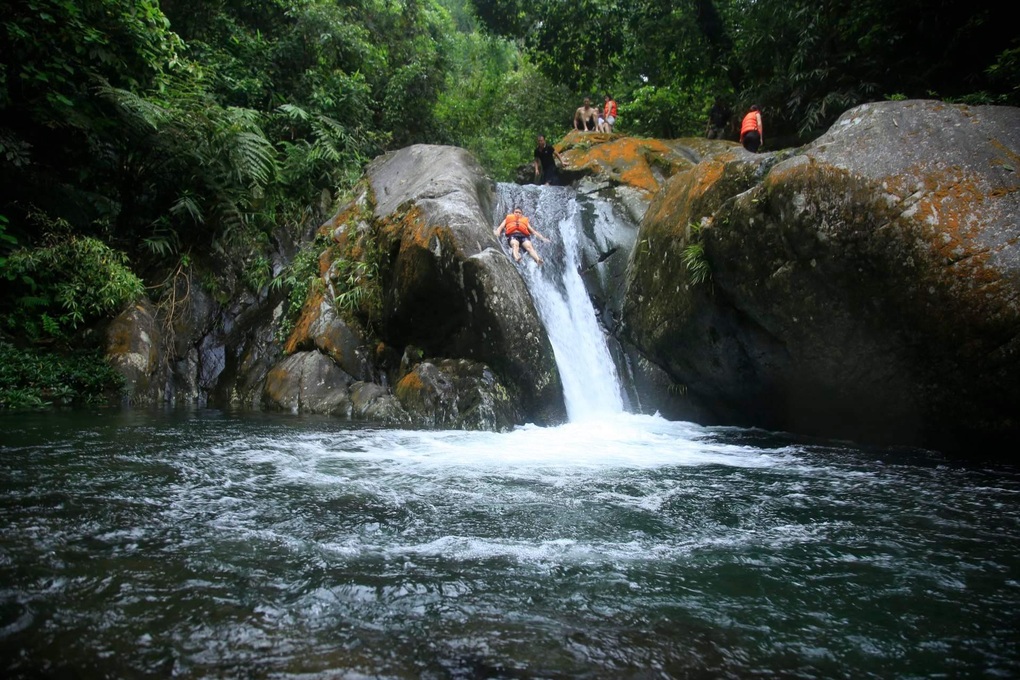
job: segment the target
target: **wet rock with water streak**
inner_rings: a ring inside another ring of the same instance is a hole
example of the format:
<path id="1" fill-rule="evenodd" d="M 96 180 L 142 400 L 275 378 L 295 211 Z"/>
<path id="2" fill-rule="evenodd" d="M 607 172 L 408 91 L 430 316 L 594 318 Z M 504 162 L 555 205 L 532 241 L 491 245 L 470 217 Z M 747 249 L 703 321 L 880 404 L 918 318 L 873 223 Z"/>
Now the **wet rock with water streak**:
<path id="1" fill-rule="evenodd" d="M 519 406 L 521 416 L 531 422 L 552 423 L 565 419 L 561 385 L 551 346 L 520 273 L 499 249 L 492 232 L 493 186 L 470 154 L 454 147 L 416 145 L 375 160 L 366 172 L 376 199 L 374 216 L 382 225 L 382 251 L 390 254 L 380 334 L 389 345 L 399 348 L 412 345 L 420 349 L 429 360 L 464 359 L 486 365 L 498 378 L 498 383 Z M 493 403 L 498 403 L 499 395 L 493 395 Z"/>
<path id="2" fill-rule="evenodd" d="M 555 357 L 523 280 L 492 237 L 493 186 L 475 160 L 460 148 L 417 145 L 380 157 L 369 166 L 361 192 L 320 230 L 329 241 L 319 258 L 320 284 L 315 286 L 285 347 L 287 352 L 317 351 L 346 375 L 361 382 L 352 413 L 417 425 L 502 429 L 524 421 L 548 423 L 563 421 L 565 414 Z M 276 408 L 337 411 L 324 397 L 304 398 L 306 365 L 285 359 L 267 381 L 266 402 Z M 399 399 L 383 404 L 382 396 L 413 367 L 404 365 L 410 355 L 439 371 L 420 380 L 430 397 L 417 399 L 405 388 Z M 349 382 L 334 373 L 322 376 L 339 392 L 348 393 Z M 343 315 L 336 310 L 350 300 Z"/>

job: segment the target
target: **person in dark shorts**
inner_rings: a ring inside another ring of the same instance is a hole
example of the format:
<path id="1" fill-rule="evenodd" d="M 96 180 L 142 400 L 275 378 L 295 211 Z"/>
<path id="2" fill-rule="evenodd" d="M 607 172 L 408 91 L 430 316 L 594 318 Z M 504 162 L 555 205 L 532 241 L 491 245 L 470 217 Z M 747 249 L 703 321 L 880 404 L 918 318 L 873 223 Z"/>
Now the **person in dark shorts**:
<path id="1" fill-rule="evenodd" d="M 706 134 L 707 139 L 724 139 L 726 135 L 727 130 L 732 114 L 720 97 L 716 97 L 713 105 L 710 110 Z"/>
<path id="2" fill-rule="evenodd" d="M 584 98 L 582 106 L 576 109 L 573 121 L 574 129 L 580 131 L 595 131 L 597 126 L 597 110 L 591 106 L 591 102 L 590 98 Z"/>
<path id="3" fill-rule="evenodd" d="M 753 153 L 758 152 L 763 142 L 763 128 L 762 119 L 759 106 L 752 105 L 749 111 L 744 117 L 742 121 L 740 133 L 740 141 L 744 148 Z"/>
<path id="4" fill-rule="evenodd" d="M 556 160 L 558 159 L 562 166 L 564 162 L 552 145 L 547 144 L 545 137 L 542 135 L 537 136 L 537 146 L 534 153 L 534 166 L 536 179 L 541 176 L 542 180 L 541 183 L 548 185 L 560 185 L 560 180 Z"/>
<path id="5" fill-rule="evenodd" d="M 520 252 L 521 247 L 540 265 L 543 264 L 543 259 L 539 256 L 531 242 L 532 235 L 546 242 L 551 241 L 530 225 L 529 218 L 525 217 L 521 208 L 517 205 L 512 212 L 494 229 L 494 235 L 499 239 L 500 232 L 505 230 L 508 244 L 511 249 L 514 261 L 519 263 L 522 259 Z"/>

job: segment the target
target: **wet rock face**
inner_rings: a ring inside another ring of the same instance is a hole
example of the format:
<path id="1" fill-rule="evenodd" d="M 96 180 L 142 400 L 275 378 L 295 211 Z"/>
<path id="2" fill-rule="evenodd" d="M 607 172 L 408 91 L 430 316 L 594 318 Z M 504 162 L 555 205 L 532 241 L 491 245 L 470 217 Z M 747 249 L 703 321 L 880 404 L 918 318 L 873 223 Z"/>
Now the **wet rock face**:
<path id="1" fill-rule="evenodd" d="M 106 338 L 106 354 L 111 365 L 125 377 L 125 397 L 129 403 L 148 404 L 154 401 L 158 386 L 154 381 L 160 361 L 160 348 L 162 335 L 153 306 L 147 299 L 127 308 L 117 316 L 107 329 Z"/>
<path id="2" fill-rule="evenodd" d="M 509 260 L 499 251 L 492 230 L 493 186 L 468 152 L 450 147 L 414 146 L 377 159 L 369 166 L 368 177 L 377 200 L 374 217 L 388 225 L 385 251 L 391 254 L 392 267 L 387 281 L 381 333 L 388 345 L 401 348 L 411 345 L 421 348 L 426 359 L 464 359 L 484 364 L 493 371 L 501 387 L 519 407 L 521 422 L 555 423 L 565 419 L 562 391 L 552 349 L 524 282 Z M 490 400 L 497 404 L 499 395 L 492 395 Z"/>
<path id="3" fill-rule="evenodd" d="M 614 135 L 567 139 L 559 146 L 570 167 L 564 175 L 642 222 L 639 234 L 592 234 L 582 259 L 590 292 L 631 366 L 641 409 L 708 422 L 751 425 L 822 435 L 955 449 L 1011 444 L 1020 433 L 1015 404 L 1020 403 L 1020 190 L 1020 111 L 913 101 L 866 105 L 845 113 L 826 135 L 806 147 L 753 155 L 728 142 L 691 140 L 633 142 Z M 414 426 L 501 428 L 518 422 L 555 423 L 565 419 L 562 390 L 551 347 L 522 278 L 492 238 L 493 185 L 467 151 L 450 147 L 414 146 L 377 158 L 368 168 L 360 195 L 321 228 L 320 282 L 285 346 L 276 341 L 282 299 L 239 293 L 220 303 L 195 291 L 187 311 L 167 327 L 151 305 L 129 310 L 109 329 L 109 354 L 127 378 L 135 404 L 183 399 L 312 411 Z M 343 264 L 369 265 L 376 304 L 356 317 L 339 313 Z"/>
<path id="4" fill-rule="evenodd" d="M 497 248 L 490 223 L 494 187 L 468 152 L 451 147 L 413 146 L 376 159 L 366 171 L 365 191 L 322 229 L 329 241 L 320 259 L 321 284 L 316 286 L 284 348 L 292 355 L 277 364 L 267 379 L 264 402 L 271 407 L 320 412 L 414 426 L 501 429 L 526 422 L 555 423 L 566 418 L 553 351 L 521 276 Z M 356 261 L 371 273 L 379 304 L 345 318 L 337 312 L 337 290 L 344 285 L 334 274 L 341 263 Z"/>
<path id="5" fill-rule="evenodd" d="M 285 343 L 277 338 L 286 302 L 283 293 L 251 295 L 236 281 L 209 296 L 191 279 L 180 279 L 182 304 L 174 305 L 169 336 L 160 338 L 161 313 L 150 305 L 127 311 L 110 329 L 110 355 L 128 379 L 134 403 L 185 402 L 215 405 L 231 404 L 318 413 L 404 425 L 501 429 L 526 422 L 555 423 L 566 419 L 562 391 L 551 346 L 521 275 L 498 249 L 491 222 L 494 186 L 470 154 L 454 147 L 413 146 L 374 160 L 354 200 L 319 229 L 312 246 L 318 249 L 318 277 Z M 419 375 L 428 397 L 414 398 L 405 388 L 403 405 L 392 389 L 407 374 Z M 400 362 L 411 346 L 417 349 L 413 361 Z"/>
<path id="6" fill-rule="evenodd" d="M 436 363 L 425 361 L 418 364 L 396 385 L 395 393 L 402 406 L 408 411 L 420 415 L 425 426 L 455 429 L 488 430 L 508 430 L 521 420 L 523 410 L 511 399 L 507 390 L 491 369 L 482 363 L 461 360 L 442 360 Z"/>
<path id="7" fill-rule="evenodd" d="M 290 411 L 337 415 L 351 417 L 351 403 L 347 387 L 353 382 L 352 377 L 345 373 L 326 355 L 317 351 L 292 353 L 271 370 L 265 383 L 265 402 L 270 406 Z"/>
<path id="8" fill-rule="evenodd" d="M 705 162 L 672 179 L 649 208 L 631 268 L 624 314 L 629 338 L 718 420 L 832 436 L 923 445 L 948 450 L 1014 440 L 1020 432 L 1014 409 L 1020 401 L 1020 233 L 1015 216 L 1020 213 L 1020 111 L 1010 108 L 949 106 L 936 102 L 890 102 L 849 110 L 823 138 L 793 153 L 752 155 L 739 150 Z M 692 246 L 701 247 L 711 278 L 698 285 L 685 259 Z"/>

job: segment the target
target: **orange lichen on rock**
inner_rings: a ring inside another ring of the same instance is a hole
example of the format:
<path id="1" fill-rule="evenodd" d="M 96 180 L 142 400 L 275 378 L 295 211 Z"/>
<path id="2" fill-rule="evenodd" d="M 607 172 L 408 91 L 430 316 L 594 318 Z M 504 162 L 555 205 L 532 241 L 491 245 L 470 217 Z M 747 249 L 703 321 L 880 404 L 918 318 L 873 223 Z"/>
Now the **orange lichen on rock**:
<path id="1" fill-rule="evenodd" d="M 291 354 L 311 342 L 310 328 L 319 317 L 321 313 L 321 307 L 324 297 L 322 289 L 316 286 L 306 299 L 302 309 L 301 315 L 290 334 L 284 346 L 284 350 L 287 354 Z"/>
<path id="2" fill-rule="evenodd" d="M 598 175 L 602 175 L 615 182 L 636 188 L 648 194 L 653 194 L 659 189 L 661 177 L 667 177 L 682 169 L 690 166 L 691 162 L 662 140 L 612 136 L 608 135 L 571 133 L 561 144 L 567 165 L 572 170 L 586 170 Z M 657 174 L 653 169 L 653 163 L 661 170 Z"/>
<path id="3" fill-rule="evenodd" d="M 355 222 L 364 215 L 366 208 L 366 202 L 359 200 L 353 200 L 348 203 L 334 215 L 319 227 L 318 233 L 321 235 L 329 235 L 335 238 L 338 236 L 336 233 L 339 227 Z M 370 198 L 367 202 L 369 209 L 373 202 Z"/>
<path id="4" fill-rule="evenodd" d="M 691 173 L 694 180 L 690 186 L 689 193 L 690 200 L 696 200 L 702 197 L 723 178 L 725 171 L 725 164 L 721 162 L 709 162 L 700 163 L 697 167 L 697 171 Z"/>
<path id="5" fill-rule="evenodd" d="M 919 169 L 913 173 L 923 178 L 923 191 L 916 205 L 916 214 L 919 219 L 936 227 L 940 238 L 935 239 L 932 245 L 947 259 L 958 260 L 967 255 L 972 255 L 971 248 L 973 240 L 981 225 L 973 217 L 980 212 L 978 208 L 986 201 L 990 193 L 976 183 L 975 179 L 954 166 L 940 171 L 930 168 L 923 172 Z"/>
<path id="6" fill-rule="evenodd" d="M 384 252 L 390 252 L 394 244 L 400 242 L 400 250 L 416 246 L 427 250 L 432 237 L 436 232 L 436 228 L 429 225 L 422 209 L 418 205 L 413 205 L 404 210 L 395 212 L 378 223 L 378 238 L 377 247 Z"/>
<path id="7" fill-rule="evenodd" d="M 650 223 L 677 234 L 685 233 L 690 221 L 699 221 L 704 217 L 710 217 L 718 208 L 721 203 L 737 192 L 744 189 L 742 185 L 735 191 L 724 185 L 727 179 L 727 163 L 729 159 L 725 154 L 703 161 L 689 170 L 683 171 L 672 177 L 665 187 L 651 203 L 645 218 Z"/>
<path id="8" fill-rule="evenodd" d="M 991 139 L 989 142 L 993 149 L 1002 154 L 1003 158 L 997 158 L 993 159 L 992 164 L 998 166 L 1008 167 L 1010 170 L 1015 172 L 1017 168 L 1020 168 L 1020 154 L 1016 153 L 1012 148 L 1004 144 L 997 139 Z"/>
<path id="9" fill-rule="evenodd" d="M 325 248 L 320 254 L 318 260 L 318 271 L 320 277 L 325 277 L 327 274 L 335 258 L 335 255 L 332 248 Z"/>
<path id="10" fill-rule="evenodd" d="M 148 327 L 153 325 L 150 311 L 143 304 L 135 304 L 129 314 L 121 314 L 110 324 L 107 334 L 107 353 L 112 356 L 123 355 L 132 352 L 137 335 L 136 331 L 137 319 L 148 319 Z M 152 343 L 154 348 L 156 343 Z"/>
<path id="11" fill-rule="evenodd" d="M 424 388 L 424 384 L 418 374 L 412 371 L 403 377 L 397 384 L 394 391 L 399 400 L 403 400 L 417 394 L 421 393 Z"/>

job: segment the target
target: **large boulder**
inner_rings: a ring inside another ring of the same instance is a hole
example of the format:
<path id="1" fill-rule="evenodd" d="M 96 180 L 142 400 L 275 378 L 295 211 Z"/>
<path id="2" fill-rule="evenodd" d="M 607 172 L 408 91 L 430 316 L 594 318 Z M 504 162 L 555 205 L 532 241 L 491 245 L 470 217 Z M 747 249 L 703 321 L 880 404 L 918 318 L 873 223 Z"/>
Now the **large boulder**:
<path id="1" fill-rule="evenodd" d="M 300 412 L 329 414 L 350 417 L 352 408 L 348 387 L 354 382 L 353 378 L 342 370 L 326 355 L 317 351 L 306 351 L 289 355 L 274 367 L 268 375 L 265 385 L 265 397 L 266 403 L 277 408 Z"/>
<path id="2" fill-rule="evenodd" d="M 675 382 L 676 393 L 717 421 L 955 450 L 1009 443 L 1020 435 L 1017 407 L 1020 402 L 1020 239 L 1017 164 L 1020 159 L 1020 109 L 955 106 L 929 101 L 873 103 L 846 112 L 824 136 L 796 152 L 755 155 L 737 149 L 711 158 L 671 179 L 647 212 L 633 256 L 624 311 L 627 337 Z"/>
<path id="3" fill-rule="evenodd" d="M 416 145 L 376 159 L 366 171 L 375 199 L 374 218 L 384 227 L 377 233 L 382 251 L 390 254 L 385 288 L 381 334 L 388 344 L 399 349 L 411 344 L 422 350 L 424 359 L 469 359 L 486 365 L 495 372 L 526 420 L 541 423 L 559 422 L 566 418 L 561 385 L 552 349 L 523 279 L 508 259 L 497 249 L 498 243 L 492 235 L 493 185 L 470 153 L 455 147 Z"/>
<path id="4" fill-rule="evenodd" d="M 497 430 L 526 422 L 555 423 L 565 418 L 562 390 L 552 348 L 521 275 L 499 248 L 491 230 L 494 185 L 469 153 L 454 147 L 416 145 L 378 158 L 369 165 L 362 187 L 353 200 L 320 229 L 319 277 L 285 346 L 286 353 L 316 352 L 358 382 L 333 378 L 333 389 L 348 395 L 351 416 L 389 414 L 402 424 Z M 283 381 L 283 375 L 308 365 L 282 362 L 272 390 L 266 392 L 267 403 L 278 408 L 319 409 L 298 397 L 306 382 L 299 375 Z M 376 400 L 384 393 L 395 399 L 382 408 L 366 406 L 367 395 Z"/>
<path id="5" fill-rule="evenodd" d="M 669 178 L 682 171 L 688 170 L 702 160 L 735 147 L 732 142 L 694 138 L 685 138 L 668 140 L 633 137 L 614 134 L 579 132 L 575 131 L 565 136 L 555 147 L 560 152 L 564 162 L 564 178 L 572 182 L 581 194 L 596 193 L 613 202 L 635 222 L 640 222 L 651 201 Z"/>
<path id="6" fill-rule="evenodd" d="M 464 359 L 454 360 L 447 359 L 435 363 L 428 361 L 420 362 L 400 380 L 395 389 L 396 397 L 409 412 L 421 414 L 425 426 L 452 429 L 493 430 L 507 430 L 520 421 L 522 409 L 514 402 L 493 372 L 484 365 Z"/>

